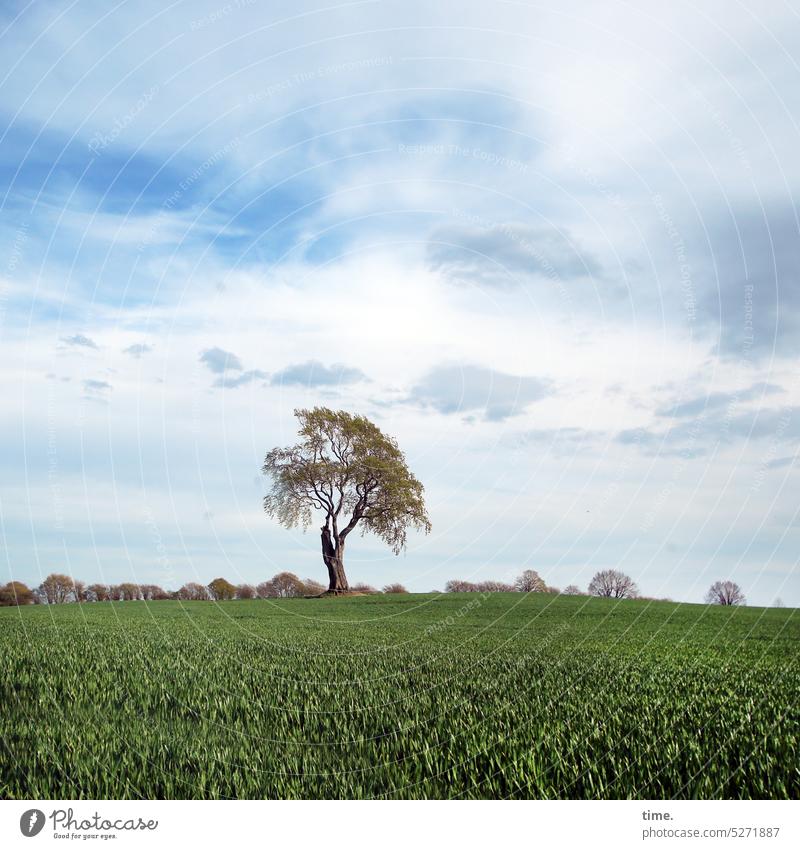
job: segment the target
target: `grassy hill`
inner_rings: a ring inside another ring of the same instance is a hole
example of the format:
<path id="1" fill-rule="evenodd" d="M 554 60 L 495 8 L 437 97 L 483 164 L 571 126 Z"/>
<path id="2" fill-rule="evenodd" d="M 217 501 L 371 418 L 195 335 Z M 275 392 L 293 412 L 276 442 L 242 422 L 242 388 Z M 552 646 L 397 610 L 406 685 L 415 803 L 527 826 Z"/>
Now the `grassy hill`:
<path id="1" fill-rule="evenodd" d="M 131 602 L 0 609 L 1 731 L 6 750 L 0 762 L 0 796 L 7 798 L 245 798 L 346 797 L 702 798 L 797 797 L 800 792 L 798 733 L 800 617 L 796 611 L 516 594 L 383 595 L 340 599 L 225 602 Z"/>

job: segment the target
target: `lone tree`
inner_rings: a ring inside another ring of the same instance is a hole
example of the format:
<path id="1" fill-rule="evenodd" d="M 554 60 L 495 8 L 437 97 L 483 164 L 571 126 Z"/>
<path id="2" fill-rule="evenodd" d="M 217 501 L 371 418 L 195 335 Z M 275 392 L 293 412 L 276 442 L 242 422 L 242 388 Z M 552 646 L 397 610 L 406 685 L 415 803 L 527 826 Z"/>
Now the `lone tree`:
<path id="1" fill-rule="evenodd" d="M 589 583 L 588 590 L 589 594 L 596 596 L 615 598 L 634 598 L 638 596 L 638 588 L 635 582 L 627 575 L 618 570 L 610 569 L 597 572 Z"/>
<path id="2" fill-rule="evenodd" d="M 370 531 L 386 542 L 397 555 L 404 548 L 409 526 L 429 533 L 431 526 L 423 499 L 424 488 L 407 467 L 404 455 L 395 442 L 365 417 L 321 407 L 295 410 L 301 441 L 289 448 L 275 448 L 267 454 L 262 472 L 272 479 L 272 489 L 263 501 L 266 513 L 288 527 L 312 525 L 312 510 L 321 511 L 325 516 L 321 531 L 322 556 L 329 576 L 328 593 L 338 594 L 350 591 L 344 567 L 345 540 L 360 522 L 361 532 Z"/>
<path id="3" fill-rule="evenodd" d="M 746 600 L 743 592 L 737 583 L 728 580 L 713 582 L 706 595 L 705 600 L 707 604 L 716 604 L 726 606 L 744 605 Z"/>

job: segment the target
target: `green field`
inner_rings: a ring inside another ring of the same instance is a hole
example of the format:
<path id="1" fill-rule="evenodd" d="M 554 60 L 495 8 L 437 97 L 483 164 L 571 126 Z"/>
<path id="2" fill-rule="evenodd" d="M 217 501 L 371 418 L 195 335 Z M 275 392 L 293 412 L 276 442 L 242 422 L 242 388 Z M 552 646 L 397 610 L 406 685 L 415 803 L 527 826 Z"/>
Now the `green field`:
<path id="1" fill-rule="evenodd" d="M 0 797 L 7 798 L 508 798 L 783 798 L 800 796 L 800 747 L 798 737 L 800 617 L 792 609 L 730 608 L 518 594 L 455 594 L 360 597 L 328 600 L 114 603 L 0 609 L 0 657 L 2 661 Z"/>

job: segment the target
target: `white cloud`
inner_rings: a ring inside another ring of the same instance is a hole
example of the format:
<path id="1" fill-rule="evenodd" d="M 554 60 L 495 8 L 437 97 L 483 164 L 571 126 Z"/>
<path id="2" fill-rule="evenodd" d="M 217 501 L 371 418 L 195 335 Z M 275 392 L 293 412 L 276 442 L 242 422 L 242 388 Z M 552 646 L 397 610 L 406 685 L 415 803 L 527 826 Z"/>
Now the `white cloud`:
<path id="1" fill-rule="evenodd" d="M 137 501 L 142 480 L 177 541 L 190 536 L 201 568 L 223 559 L 247 578 L 248 563 L 301 549 L 304 574 L 318 562 L 314 540 L 288 535 L 261 519 L 254 479 L 265 449 L 294 438 L 293 407 L 323 402 L 369 414 L 399 440 L 429 491 L 436 535 L 414 542 L 421 590 L 443 583 L 450 568 L 510 568 L 537 539 L 534 556 L 557 584 L 627 556 L 643 588 L 697 575 L 709 564 L 752 570 L 763 562 L 785 570 L 790 559 L 776 541 L 783 534 L 794 425 L 780 424 L 799 405 L 793 335 L 800 313 L 795 295 L 797 225 L 791 198 L 798 188 L 796 19 L 787 8 L 751 12 L 725 4 L 563 4 L 557 10 L 516 4 L 461 3 L 456 28 L 448 3 L 363 4 L 321 9 L 281 2 L 236 8 L 212 1 L 174 9 L 150 2 L 98 17 L 89 5 L 60 18 L 54 8 L 30 7 L 10 28 L 0 69 L 11 73 L 2 91 L 9 116 L 4 157 L 19 167 L 0 228 L 9 259 L 0 269 L 4 287 L 7 392 L 0 419 L 11 445 L 24 421 L 26 440 L 6 478 L 35 499 L 53 500 L 52 483 L 85 480 L 86 526 L 73 556 L 91 562 L 92 534 L 121 523 L 136 557 L 150 557 Z M 376 583 L 396 568 L 380 547 L 364 542 L 362 567 Z M 771 531 L 738 540 L 740 556 L 726 543 L 742 510 Z M 684 460 L 686 429 L 700 409 L 709 416 L 696 459 Z M 24 552 L 31 519 L 14 506 L 12 544 Z M 731 398 L 742 403 L 728 418 L 729 440 L 714 439 Z M 199 518 L 210 509 L 220 543 Z M 749 307 L 741 289 L 748 280 L 757 287 Z"/>
<path id="2" fill-rule="evenodd" d="M 199 358 L 212 372 L 222 374 L 228 371 L 240 371 L 244 368 L 240 359 L 233 353 L 217 347 L 204 350 L 201 354 Z"/>

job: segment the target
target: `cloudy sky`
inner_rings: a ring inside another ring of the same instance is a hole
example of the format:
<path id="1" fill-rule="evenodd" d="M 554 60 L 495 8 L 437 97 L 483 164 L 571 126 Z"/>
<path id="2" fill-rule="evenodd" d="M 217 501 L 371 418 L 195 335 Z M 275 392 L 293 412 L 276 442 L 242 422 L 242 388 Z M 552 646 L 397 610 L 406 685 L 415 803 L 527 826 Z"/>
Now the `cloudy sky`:
<path id="1" fill-rule="evenodd" d="M 0 25 L 0 280 L 2 491 L 0 510 L 6 576 L 34 583 L 53 570 L 111 582 L 132 578 L 174 587 L 187 580 L 260 581 L 283 569 L 323 579 L 318 534 L 284 530 L 262 514 L 265 451 L 294 439 L 293 408 L 320 404 L 364 413 L 397 439 L 426 488 L 433 529 L 397 558 L 372 538 L 359 539 L 348 550 L 350 582 L 402 580 L 413 591 L 441 588 L 449 577 L 504 579 L 534 567 L 553 585 L 586 584 L 597 568 L 622 567 L 648 595 L 698 602 L 713 579 L 734 578 L 753 604 L 800 604 L 798 502 L 800 271 L 797 194 L 800 184 L 800 18 L 788 2 L 394 2 L 85 2 L 4 3 Z"/>

